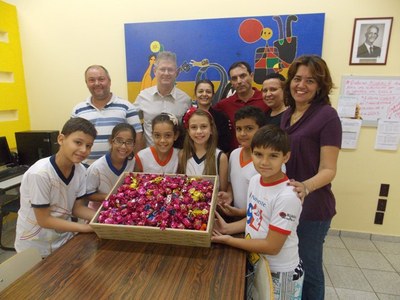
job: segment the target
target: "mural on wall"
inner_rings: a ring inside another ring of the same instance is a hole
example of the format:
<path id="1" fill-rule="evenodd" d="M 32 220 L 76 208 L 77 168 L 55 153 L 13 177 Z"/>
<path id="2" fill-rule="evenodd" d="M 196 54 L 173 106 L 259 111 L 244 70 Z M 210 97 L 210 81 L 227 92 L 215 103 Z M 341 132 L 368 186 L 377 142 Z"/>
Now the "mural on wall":
<path id="1" fill-rule="evenodd" d="M 157 84 L 153 69 L 156 54 L 162 51 L 171 51 L 177 53 L 178 69 L 177 84 L 190 95 L 193 95 L 193 88 L 196 80 L 207 78 L 213 81 L 217 88 L 213 101 L 215 103 L 225 94 L 229 86 L 229 78 L 227 71 L 232 63 L 236 61 L 247 61 L 252 67 L 254 71 L 254 83 L 261 85 L 266 75 L 273 72 L 279 72 L 285 76 L 288 68 L 293 61 L 295 57 L 305 54 L 312 54 L 321 55 L 325 14 L 306 14 L 236 18 L 141 23 L 125 24 L 125 41 L 128 88 L 128 99 L 134 101 L 140 90 Z"/>

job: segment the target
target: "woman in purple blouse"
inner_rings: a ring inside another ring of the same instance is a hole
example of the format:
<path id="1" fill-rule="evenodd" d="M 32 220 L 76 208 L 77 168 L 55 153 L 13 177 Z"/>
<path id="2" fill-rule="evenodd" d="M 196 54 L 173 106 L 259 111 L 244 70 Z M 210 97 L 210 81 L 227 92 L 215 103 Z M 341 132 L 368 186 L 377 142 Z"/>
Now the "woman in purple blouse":
<path id="1" fill-rule="evenodd" d="M 286 165 L 288 177 L 295 180 L 292 184 L 300 195 L 304 197 L 303 208 L 298 228 L 299 246 L 299 253 L 303 263 L 305 274 L 302 299 L 310 299 L 314 300 L 323 299 L 325 286 L 322 259 L 324 239 L 329 229 L 331 221 L 335 213 L 335 199 L 331 189 L 331 183 L 336 174 L 338 156 L 341 145 L 341 139 L 342 133 L 340 120 L 335 109 L 331 107 L 329 95 L 333 85 L 329 70 L 325 61 L 317 56 L 301 56 L 292 63 L 288 71 L 288 77 L 285 92 L 286 101 L 289 107 L 282 116 L 281 127 L 289 134 L 291 142 L 291 156 Z"/>

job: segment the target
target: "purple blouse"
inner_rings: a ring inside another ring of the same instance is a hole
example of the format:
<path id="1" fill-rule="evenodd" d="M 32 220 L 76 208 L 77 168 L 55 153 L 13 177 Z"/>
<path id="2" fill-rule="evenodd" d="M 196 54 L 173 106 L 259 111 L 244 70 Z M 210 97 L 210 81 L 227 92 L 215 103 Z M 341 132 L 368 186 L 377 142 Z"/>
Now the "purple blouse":
<path id="1" fill-rule="evenodd" d="M 290 179 L 294 179 L 301 182 L 310 178 L 317 174 L 320 162 L 320 150 L 322 146 L 332 146 L 341 147 L 342 132 L 341 123 L 336 110 L 329 105 L 318 103 L 313 103 L 299 120 L 291 126 L 290 123 L 290 118 L 293 112 L 291 108 L 287 109 L 282 116 L 281 127 L 290 135 L 291 151 L 291 155 L 289 160 L 286 164 L 287 174 Z M 331 183 L 316 190 L 308 195 L 305 199 L 300 220 L 319 221 L 329 220 L 336 214 L 335 205 L 335 199 L 331 189 Z"/>

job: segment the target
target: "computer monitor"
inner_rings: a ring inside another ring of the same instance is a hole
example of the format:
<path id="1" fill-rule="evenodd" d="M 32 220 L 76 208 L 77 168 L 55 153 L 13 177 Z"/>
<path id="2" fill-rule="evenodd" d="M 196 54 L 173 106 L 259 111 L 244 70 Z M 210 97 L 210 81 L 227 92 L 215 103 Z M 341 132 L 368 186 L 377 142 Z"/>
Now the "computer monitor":
<path id="1" fill-rule="evenodd" d="M 2 136 L 0 138 L 0 167 L 2 166 L 6 166 L 12 164 L 13 164 L 13 157 L 10 151 L 6 137 Z"/>
<path id="2" fill-rule="evenodd" d="M 18 156 L 20 165 L 28 165 L 30 166 L 40 159 L 50 156 L 57 153 L 59 146 L 57 139 L 59 132 L 58 130 L 29 130 L 27 131 L 15 132 L 16 143 L 17 147 Z"/>

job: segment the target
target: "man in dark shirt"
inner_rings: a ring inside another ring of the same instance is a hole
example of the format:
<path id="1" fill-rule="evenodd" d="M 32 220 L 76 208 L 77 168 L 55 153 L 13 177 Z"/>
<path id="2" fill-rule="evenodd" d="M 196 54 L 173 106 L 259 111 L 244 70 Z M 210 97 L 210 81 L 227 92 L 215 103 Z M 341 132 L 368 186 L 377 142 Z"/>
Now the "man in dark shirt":
<path id="1" fill-rule="evenodd" d="M 250 66 L 247 62 L 241 61 L 232 64 L 228 72 L 230 77 L 230 81 L 235 91 L 235 94 L 227 98 L 223 99 L 214 105 L 214 109 L 222 111 L 227 115 L 230 120 L 231 124 L 234 124 L 234 115 L 237 110 L 247 105 L 258 107 L 265 112 L 270 108 L 264 103 L 261 91 L 260 91 L 252 86 L 253 82 L 253 73 Z M 231 141 L 231 151 L 239 146 L 236 137 L 235 128 L 232 128 Z"/>

